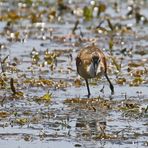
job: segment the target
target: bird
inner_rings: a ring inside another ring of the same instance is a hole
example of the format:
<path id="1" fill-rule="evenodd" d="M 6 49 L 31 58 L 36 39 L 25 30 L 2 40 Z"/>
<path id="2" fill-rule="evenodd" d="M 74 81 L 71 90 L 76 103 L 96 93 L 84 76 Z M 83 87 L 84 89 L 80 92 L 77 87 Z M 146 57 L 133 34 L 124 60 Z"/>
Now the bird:
<path id="1" fill-rule="evenodd" d="M 109 78 L 107 72 L 107 65 L 106 58 L 102 50 L 95 45 L 89 45 L 82 48 L 81 48 L 76 57 L 76 65 L 77 73 L 82 77 L 83 77 L 86 83 L 88 94 L 88 99 L 91 95 L 88 81 L 88 79 L 99 77 L 105 76 L 106 78 L 109 83 L 110 88 L 111 92 L 111 94 L 114 94 L 114 87 Z"/>

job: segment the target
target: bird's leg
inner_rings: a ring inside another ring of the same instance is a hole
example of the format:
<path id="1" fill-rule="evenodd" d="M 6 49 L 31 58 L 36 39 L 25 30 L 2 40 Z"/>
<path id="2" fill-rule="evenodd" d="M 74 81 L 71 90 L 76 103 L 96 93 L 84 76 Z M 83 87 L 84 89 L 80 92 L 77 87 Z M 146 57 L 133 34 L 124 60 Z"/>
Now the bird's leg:
<path id="1" fill-rule="evenodd" d="M 90 93 L 89 84 L 87 79 L 85 79 L 86 84 L 88 92 L 88 99 L 90 97 Z"/>
<path id="2" fill-rule="evenodd" d="M 105 74 L 105 76 L 107 80 L 109 83 L 111 91 L 111 94 L 114 94 L 114 87 L 111 82 L 107 74 Z"/>

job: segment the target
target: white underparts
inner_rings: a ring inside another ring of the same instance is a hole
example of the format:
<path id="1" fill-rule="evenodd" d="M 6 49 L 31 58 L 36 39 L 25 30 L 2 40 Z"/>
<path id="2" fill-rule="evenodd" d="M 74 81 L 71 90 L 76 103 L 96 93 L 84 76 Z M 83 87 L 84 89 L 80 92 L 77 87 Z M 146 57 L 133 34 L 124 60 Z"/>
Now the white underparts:
<path id="1" fill-rule="evenodd" d="M 96 68 L 95 70 L 94 66 L 92 62 L 87 68 L 87 71 L 89 75 L 93 78 L 93 77 L 97 77 L 96 76 L 101 74 L 101 70 L 100 63 Z"/>

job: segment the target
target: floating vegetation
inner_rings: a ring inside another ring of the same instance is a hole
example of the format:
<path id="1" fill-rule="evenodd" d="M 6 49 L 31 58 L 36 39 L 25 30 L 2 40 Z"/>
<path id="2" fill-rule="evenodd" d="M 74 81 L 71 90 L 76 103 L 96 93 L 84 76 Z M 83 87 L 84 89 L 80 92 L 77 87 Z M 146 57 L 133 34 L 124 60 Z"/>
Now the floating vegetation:
<path id="1" fill-rule="evenodd" d="M 21 125 L 22 126 L 26 124 L 27 122 L 28 124 L 28 119 L 26 118 L 19 118 L 18 120 L 17 118 L 15 122 L 17 122 L 15 123 Z"/>
<path id="2" fill-rule="evenodd" d="M 34 87 L 37 86 L 45 86 L 52 87 L 54 83 L 54 81 L 53 80 L 45 79 L 36 79 L 38 80 L 34 79 L 27 79 L 23 82 L 26 84 L 28 84 L 33 87 L 34 85 Z"/>
<path id="3" fill-rule="evenodd" d="M 92 0 L 88 1 L 56 0 L 20 0 L 1 0 L 0 3 L 0 142 L 5 147 L 11 147 L 5 144 L 12 144 L 18 148 L 16 141 L 21 143 L 24 139 L 24 147 L 27 147 L 26 143 L 35 146 L 43 145 L 43 147 L 48 147 L 51 142 L 57 147 L 61 146 L 61 142 L 66 147 L 119 147 L 123 145 L 126 147 L 138 147 L 144 147 L 148 145 L 147 139 L 148 97 L 147 89 L 148 79 L 148 42 L 148 34 L 147 30 L 148 18 L 147 14 L 148 4 L 147 0 L 126 0 L 112 1 L 106 0 L 102 1 Z M 90 44 L 94 44 L 104 52 L 107 58 L 108 74 L 115 88 L 115 95 L 110 95 L 108 83 L 104 77 L 95 79 L 90 81 L 92 95 L 88 98 L 84 96 L 86 90 L 84 80 L 77 76 L 75 58 L 81 48 Z"/>
<path id="4" fill-rule="evenodd" d="M 75 79 L 74 84 L 76 87 L 80 87 L 82 84 L 81 85 L 81 80 L 79 79 Z"/>
<path id="5" fill-rule="evenodd" d="M 121 85 L 125 85 L 126 81 L 126 79 L 124 78 L 118 78 L 116 81 L 117 83 Z"/>
<path id="6" fill-rule="evenodd" d="M 3 118 L 5 118 L 9 116 L 9 113 L 4 111 L 0 111 L 0 116 L 1 120 Z"/>
<path id="7" fill-rule="evenodd" d="M 50 102 L 52 98 L 52 94 L 48 92 L 47 93 L 40 97 L 35 97 L 35 101 L 39 103 L 46 102 L 44 103 L 49 103 Z"/>
<path id="8" fill-rule="evenodd" d="M 102 110 L 105 109 L 111 109 L 112 107 L 112 102 L 107 100 L 103 100 L 102 98 L 88 98 L 90 99 L 82 98 L 74 98 L 72 99 L 68 99 L 64 100 L 65 105 L 66 104 L 69 104 L 71 107 L 71 105 L 73 106 L 74 104 L 81 105 L 79 106 L 80 107 L 76 106 L 77 109 L 77 107 L 86 110 L 91 110 L 96 111 L 101 108 Z"/>

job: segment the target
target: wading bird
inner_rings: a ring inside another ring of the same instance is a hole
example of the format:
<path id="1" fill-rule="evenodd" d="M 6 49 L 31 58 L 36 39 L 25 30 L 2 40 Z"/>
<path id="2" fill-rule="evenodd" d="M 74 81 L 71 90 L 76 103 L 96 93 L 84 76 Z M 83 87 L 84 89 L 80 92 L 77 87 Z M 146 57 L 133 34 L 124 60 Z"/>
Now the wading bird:
<path id="1" fill-rule="evenodd" d="M 99 48 L 94 45 L 90 45 L 92 46 L 88 46 L 81 49 L 76 58 L 76 65 L 78 74 L 85 79 L 86 84 L 88 92 L 88 97 L 90 97 L 90 92 L 88 80 L 89 79 L 97 77 L 100 77 L 104 75 L 109 83 L 112 95 L 113 93 L 114 95 L 114 88 L 107 74 L 107 66 L 106 59 L 104 54 Z"/>

